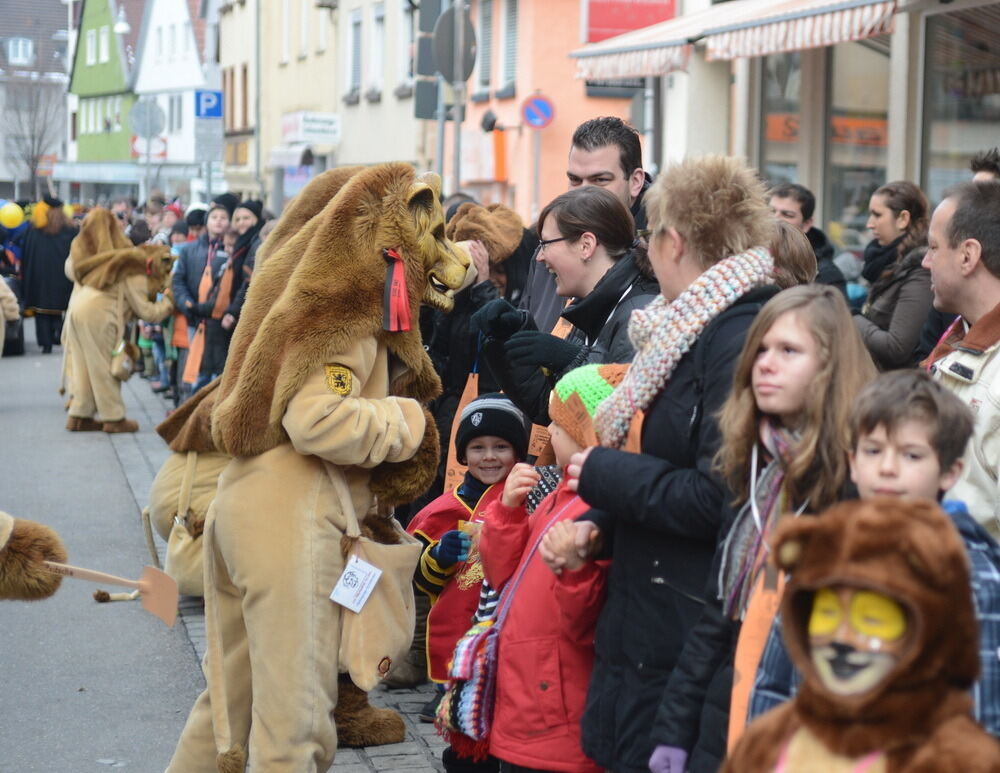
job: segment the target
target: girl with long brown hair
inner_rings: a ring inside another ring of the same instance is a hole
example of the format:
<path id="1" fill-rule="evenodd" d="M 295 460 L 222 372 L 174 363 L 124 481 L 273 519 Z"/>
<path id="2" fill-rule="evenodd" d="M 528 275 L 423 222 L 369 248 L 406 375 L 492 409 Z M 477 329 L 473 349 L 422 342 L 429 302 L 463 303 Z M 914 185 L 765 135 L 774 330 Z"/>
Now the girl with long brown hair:
<path id="1" fill-rule="evenodd" d="M 719 424 L 722 440 L 716 459 L 717 470 L 736 496 L 727 507 L 702 617 L 689 638 L 666 689 L 652 736 L 658 745 L 649 764 L 654 773 L 671 769 L 678 759 L 692 771 L 715 770 L 725 754 L 728 717 L 730 742 L 743 725 L 753 674 L 780 598 L 782 581 L 768 563 L 770 537 L 781 518 L 806 512 L 820 512 L 839 499 L 848 480 L 849 414 L 855 395 L 877 374 L 840 292 L 831 286 L 812 284 L 787 289 L 766 303 L 753 322 L 736 366 L 731 393 L 720 411 Z"/>
<path id="2" fill-rule="evenodd" d="M 868 227 L 874 237 L 865 249 L 862 276 L 871 284 L 867 299 L 860 315 L 855 316 L 855 324 L 880 371 L 915 365 L 918 359 L 916 352 L 923 326 L 932 307 L 932 296 L 929 271 L 920 265 L 926 251 L 929 209 L 926 197 L 916 185 L 907 181 L 893 181 L 877 189 L 870 199 Z"/>

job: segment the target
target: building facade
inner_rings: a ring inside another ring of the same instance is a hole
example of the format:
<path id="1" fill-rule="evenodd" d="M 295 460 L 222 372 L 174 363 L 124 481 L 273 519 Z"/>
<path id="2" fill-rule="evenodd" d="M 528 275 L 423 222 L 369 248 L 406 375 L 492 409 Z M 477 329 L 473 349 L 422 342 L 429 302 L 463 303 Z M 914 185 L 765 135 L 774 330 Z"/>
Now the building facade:
<path id="1" fill-rule="evenodd" d="M 47 192 L 54 162 L 66 152 L 63 128 L 65 121 L 65 96 L 68 79 L 68 35 L 66 9 L 59 0 L 43 0 L 29 3 L 24 0 L 12 0 L 5 4 L 4 29 L 0 36 L 0 107 L 3 117 L 0 127 L 0 147 L 4 148 L 0 161 L 0 199 L 38 198 Z"/>
<path id="2" fill-rule="evenodd" d="M 948 185 L 971 176 L 967 165 L 973 154 L 1000 144 L 1000 38 L 994 33 L 1000 23 L 1000 3 L 977 0 L 896 2 L 881 0 L 835 3 L 818 0 L 734 0 L 722 4 L 685 3 L 679 18 L 573 52 L 580 74 L 659 76 L 665 101 L 661 121 L 665 161 L 700 152 L 727 152 L 746 156 L 772 185 L 791 180 L 808 186 L 817 196 L 817 222 L 838 246 L 859 253 L 870 237 L 865 228 L 870 194 L 888 180 L 907 179 L 920 185 L 934 205 Z"/>

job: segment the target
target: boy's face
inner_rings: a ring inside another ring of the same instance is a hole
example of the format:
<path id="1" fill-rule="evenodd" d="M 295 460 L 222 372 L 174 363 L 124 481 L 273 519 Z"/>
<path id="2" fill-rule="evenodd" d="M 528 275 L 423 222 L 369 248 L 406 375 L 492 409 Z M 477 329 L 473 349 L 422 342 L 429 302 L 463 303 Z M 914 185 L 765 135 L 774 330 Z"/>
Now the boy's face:
<path id="1" fill-rule="evenodd" d="M 505 479 L 517 461 L 514 449 L 508 441 L 496 436 L 479 436 L 471 440 L 466 447 L 466 460 L 469 473 L 475 478 L 486 485 L 492 485 Z"/>
<path id="2" fill-rule="evenodd" d="M 561 467 L 567 466 L 572 455 L 582 450 L 582 448 L 573 438 L 554 422 L 551 422 L 548 428 L 550 438 L 557 464 Z"/>
<path id="3" fill-rule="evenodd" d="M 850 455 L 851 477 L 858 488 L 860 497 L 866 499 L 877 496 L 935 499 L 956 482 L 963 466 L 960 460 L 947 470 L 942 470 L 938 457 L 932 445 L 926 425 L 919 420 L 911 419 L 901 423 L 890 437 L 882 424 L 867 434 L 860 436 L 854 452 Z"/>

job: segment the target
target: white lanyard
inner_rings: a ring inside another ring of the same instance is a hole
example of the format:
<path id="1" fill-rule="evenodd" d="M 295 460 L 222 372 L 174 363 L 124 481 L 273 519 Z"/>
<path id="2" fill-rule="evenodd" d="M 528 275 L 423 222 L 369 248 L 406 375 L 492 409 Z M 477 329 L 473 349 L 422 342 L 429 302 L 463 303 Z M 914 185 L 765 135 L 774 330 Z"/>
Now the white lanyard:
<path id="1" fill-rule="evenodd" d="M 632 285 L 630 284 L 613 307 L 602 328 L 607 326 L 618 307 L 628 294 L 632 288 Z M 589 337 L 585 337 L 585 346 L 591 346 L 592 344 Z"/>
<path id="2" fill-rule="evenodd" d="M 756 483 L 758 472 L 758 443 L 755 442 L 752 448 L 751 459 L 750 498 L 751 510 L 754 521 L 759 534 L 763 537 L 763 526 L 762 519 L 756 499 Z M 794 517 L 798 517 L 804 511 L 808 504 L 808 499 L 802 506 L 795 511 Z M 765 549 L 770 553 L 770 548 L 765 539 L 764 542 Z"/>

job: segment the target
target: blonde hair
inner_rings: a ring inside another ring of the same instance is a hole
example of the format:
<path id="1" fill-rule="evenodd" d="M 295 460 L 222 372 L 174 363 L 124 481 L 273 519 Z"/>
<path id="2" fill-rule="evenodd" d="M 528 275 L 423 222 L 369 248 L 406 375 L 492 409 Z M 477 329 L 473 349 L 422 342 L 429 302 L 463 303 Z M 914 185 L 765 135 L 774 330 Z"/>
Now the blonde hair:
<path id="1" fill-rule="evenodd" d="M 754 171 L 738 158 L 714 155 L 683 160 L 671 166 L 657 178 L 643 199 L 651 232 L 661 232 L 668 228 L 675 228 L 688 244 L 702 268 L 706 269 L 728 256 L 741 253 L 755 246 L 767 246 L 771 241 L 775 231 L 774 218 L 768 206 L 767 190 Z"/>
<path id="2" fill-rule="evenodd" d="M 876 377 L 876 369 L 852 320 L 851 314 L 841 291 L 826 285 L 808 284 L 784 290 L 774 297 L 761 309 L 749 331 L 734 372 L 733 387 L 718 416 L 722 440 L 716 459 L 717 467 L 739 503 L 747 501 L 750 476 L 751 452 L 759 437 L 759 423 L 763 415 L 756 405 L 751 384 L 751 374 L 763 337 L 783 314 L 792 313 L 806 326 L 818 345 L 821 367 L 809 391 L 803 411 L 802 435 L 786 468 L 785 484 L 793 502 L 798 505 L 808 502 L 810 511 L 817 512 L 837 501 L 848 475 L 848 454 L 851 440 L 850 419 L 854 400 L 863 387 Z"/>
<path id="3" fill-rule="evenodd" d="M 774 260 L 775 269 L 774 274 L 776 285 L 783 289 L 813 282 L 816 278 L 818 267 L 815 253 L 808 239 L 801 230 L 784 221 L 776 221 L 777 227 L 769 248 Z"/>

